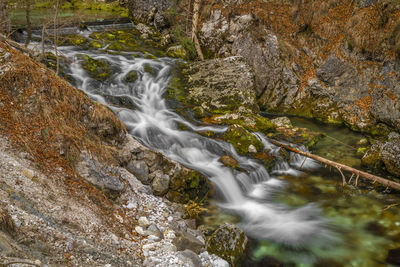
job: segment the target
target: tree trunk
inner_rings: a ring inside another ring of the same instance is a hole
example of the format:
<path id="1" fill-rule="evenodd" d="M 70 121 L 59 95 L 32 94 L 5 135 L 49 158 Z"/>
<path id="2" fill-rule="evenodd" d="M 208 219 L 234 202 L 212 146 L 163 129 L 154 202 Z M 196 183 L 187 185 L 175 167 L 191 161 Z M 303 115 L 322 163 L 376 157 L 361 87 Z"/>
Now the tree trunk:
<path id="1" fill-rule="evenodd" d="M 54 6 L 55 11 L 54 18 L 54 45 L 56 60 L 56 75 L 60 74 L 59 73 L 59 63 L 58 46 L 58 32 L 57 25 L 59 9 L 59 0 L 57 0 Z"/>
<path id="2" fill-rule="evenodd" d="M 0 0 L 0 33 L 6 35 L 11 32 L 11 24 L 10 20 L 8 16 L 7 7 L 7 0 Z"/>
<path id="3" fill-rule="evenodd" d="M 28 46 L 31 40 L 32 36 L 32 29 L 30 13 L 31 9 L 31 0 L 26 0 L 26 5 L 25 10 L 26 14 L 27 32 L 27 38 L 25 44 L 25 46 Z"/>
<path id="4" fill-rule="evenodd" d="M 198 55 L 201 60 L 204 60 L 204 58 L 199 41 L 197 37 L 197 31 L 199 16 L 200 8 L 201 4 L 201 0 L 195 0 L 193 8 L 192 28 L 192 37 L 191 35 L 192 40 L 195 44 L 196 50 Z"/>
<path id="5" fill-rule="evenodd" d="M 320 162 L 326 165 L 332 166 L 338 169 L 342 176 L 344 186 L 346 183 L 346 181 L 342 171 L 347 171 L 353 174 L 357 175 L 356 182 L 357 185 L 358 177 L 361 177 L 373 181 L 374 183 L 377 182 L 385 186 L 390 187 L 397 190 L 400 190 L 400 184 L 383 178 L 378 176 L 373 175 L 353 168 L 324 158 L 307 152 L 302 151 L 281 143 L 274 140 L 270 140 L 273 144 L 284 148 L 293 152 L 315 160 Z"/>

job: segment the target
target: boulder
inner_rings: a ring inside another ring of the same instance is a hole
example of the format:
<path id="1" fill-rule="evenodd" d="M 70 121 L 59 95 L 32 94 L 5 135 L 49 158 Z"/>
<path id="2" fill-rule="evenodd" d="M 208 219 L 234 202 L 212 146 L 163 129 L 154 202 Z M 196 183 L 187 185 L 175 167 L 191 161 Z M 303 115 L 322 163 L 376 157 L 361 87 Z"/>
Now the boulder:
<path id="1" fill-rule="evenodd" d="M 87 152 L 83 151 L 80 156 L 80 159 L 76 166 L 76 170 L 79 175 L 86 180 L 97 187 L 104 190 L 108 190 L 118 192 L 120 192 L 125 188 L 119 179 L 119 177 L 111 175 L 110 173 L 116 172 L 112 170 L 112 166 L 110 169 L 105 169 L 103 164 L 101 164 L 93 157 Z"/>
<path id="2" fill-rule="evenodd" d="M 77 56 L 81 61 L 82 66 L 93 79 L 100 81 L 104 81 L 110 78 L 112 74 L 112 70 L 111 66 L 109 62 L 103 59 L 95 59 L 87 55 L 81 54 Z"/>
<path id="3" fill-rule="evenodd" d="M 200 113 L 220 114 L 237 112 L 241 114 L 252 113 L 250 114 L 258 113 L 259 109 L 256 100 L 254 74 L 250 66 L 240 57 L 227 57 L 229 58 L 208 60 L 197 62 L 192 62 L 182 66 L 182 71 L 183 76 L 181 80 L 181 88 L 187 95 L 178 100 L 184 101 L 192 105 L 201 107 L 203 111 Z"/>
<path id="4" fill-rule="evenodd" d="M 212 254 L 214 254 L 226 260 L 236 266 L 238 264 L 245 258 L 245 254 L 248 247 L 249 242 L 247 237 L 243 231 L 237 226 L 230 224 L 223 224 L 211 235 L 207 243 L 207 251 Z"/>
<path id="5" fill-rule="evenodd" d="M 293 127 L 291 122 L 289 118 L 287 117 L 280 117 L 273 119 L 270 121 L 278 127 L 287 128 L 291 128 Z"/>
<path id="6" fill-rule="evenodd" d="M 250 153 L 257 153 L 257 151 L 262 151 L 263 147 L 263 143 L 243 127 L 239 125 L 233 124 L 235 125 L 231 125 L 225 133 L 224 138 L 227 142 L 231 143 L 237 152 L 242 155 Z"/>
<path id="7" fill-rule="evenodd" d="M 203 265 L 200 258 L 197 254 L 192 251 L 188 249 L 185 250 L 178 253 L 178 258 L 182 260 L 183 262 L 189 266 L 194 267 L 203 267 Z"/>
<path id="8" fill-rule="evenodd" d="M 202 252 L 204 249 L 204 244 L 194 236 L 186 232 L 180 231 L 176 231 L 175 235 L 176 235 L 172 243 L 175 245 L 178 251 L 190 250 L 198 254 Z"/>
<path id="9" fill-rule="evenodd" d="M 398 140 L 393 140 L 385 143 L 381 148 L 381 152 L 382 160 L 388 172 L 394 175 L 399 176 L 400 176 L 400 139 L 396 139 Z"/>
<path id="10" fill-rule="evenodd" d="M 162 196 L 166 194 L 168 191 L 170 182 L 170 178 L 169 175 L 166 175 L 159 171 L 157 171 L 154 173 L 154 177 L 152 180 L 151 187 L 153 191 L 154 194 L 158 196 Z"/>
<path id="11" fill-rule="evenodd" d="M 137 161 L 133 161 L 129 163 L 126 167 L 127 170 L 133 174 L 144 184 L 149 185 L 151 182 L 151 178 L 149 175 L 149 170 L 147 165 L 145 161 L 139 160 Z"/>

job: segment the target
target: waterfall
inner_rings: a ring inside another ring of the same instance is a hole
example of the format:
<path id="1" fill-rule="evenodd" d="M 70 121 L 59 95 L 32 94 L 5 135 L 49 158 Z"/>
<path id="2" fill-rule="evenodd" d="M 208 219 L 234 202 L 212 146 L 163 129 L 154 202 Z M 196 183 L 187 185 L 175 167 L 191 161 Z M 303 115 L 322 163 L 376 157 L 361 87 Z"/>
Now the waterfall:
<path id="1" fill-rule="evenodd" d="M 223 133 L 227 127 L 201 126 L 195 125 L 185 120 L 168 107 L 163 95 L 169 83 L 171 68 L 174 64 L 174 60 L 169 58 L 161 58 L 156 60 L 133 56 L 133 52 L 120 55 L 105 54 L 100 51 L 80 51 L 75 47 L 59 47 L 63 54 L 75 61 L 70 66 L 70 75 L 75 79 L 77 87 L 82 90 L 93 99 L 110 107 L 125 124 L 130 134 L 147 146 L 162 153 L 167 157 L 204 174 L 218 189 L 222 193 L 223 199 L 219 205 L 224 209 L 241 217 L 240 225 L 248 236 L 258 239 L 267 239 L 293 246 L 301 246 L 313 239 L 330 236 L 330 232 L 326 226 L 326 221 L 321 217 L 319 208 L 315 205 L 311 204 L 295 209 L 273 202 L 275 194 L 281 191 L 286 183 L 275 176 L 283 174 L 297 175 L 301 174 L 300 166 L 304 169 L 314 168 L 316 163 L 298 156 L 293 156 L 290 164 L 280 159 L 270 175 L 263 166 L 256 161 L 239 155 L 230 144 L 204 137 L 194 132 L 211 131 Z M 91 79 L 82 67 L 76 54 L 84 53 L 95 59 L 106 59 L 116 71 L 108 81 L 101 83 Z M 227 154 L 236 159 L 240 165 L 246 171 L 235 171 L 226 167 L 219 161 L 220 157 Z M 130 100 L 136 108 L 132 109 L 117 107 L 107 101 L 107 96 L 122 97 Z M 268 142 L 267 138 L 260 133 L 254 133 L 269 151 L 277 155 L 278 148 Z M 138 79 L 132 84 L 124 83 L 124 77 L 131 71 L 137 71 Z M 178 123 L 186 125 L 189 130 L 183 131 L 178 128 Z M 152 74 L 145 72 L 146 64 L 154 70 Z"/>

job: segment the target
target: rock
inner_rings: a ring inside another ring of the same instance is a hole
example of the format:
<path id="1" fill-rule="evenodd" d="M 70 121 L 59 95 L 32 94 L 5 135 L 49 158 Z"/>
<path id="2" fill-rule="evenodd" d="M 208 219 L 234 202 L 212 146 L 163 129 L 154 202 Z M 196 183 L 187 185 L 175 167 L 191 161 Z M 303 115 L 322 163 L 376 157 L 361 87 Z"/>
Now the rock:
<path id="1" fill-rule="evenodd" d="M 188 58 L 188 54 L 187 52 L 182 45 L 178 45 L 176 46 L 172 46 L 167 49 L 167 55 L 170 57 L 178 58 L 182 59 L 186 59 Z"/>
<path id="2" fill-rule="evenodd" d="M 186 232 L 178 231 L 174 233 L 177 234 L 172 243 L 176 246 L 176 247 L 178 251 L 182 251 L 188 249 L 193 251 L 198 254 L 204 250 L 204 245 L 194 236 Z"/>
<path id="3" fill-rule="evenodd" d="M 76 170 L 79 175 L 86 180 L 99 188 L 104 190 L 108 190 L 116 192 L 121 192 L 125 188 L 117 176 L 110 175 L 110 170 L 106 170 L 96 159 L 91 157 L 87 151 L 83 151 L 80 156 L 80 160 L 76 166 Z"/>
<path id="4" fill-rule="evenodd" d="M 257 153 L 257 150 L 255 146 L 251 144 L 250 146 L 249 144 L 248 151 L 250 153 Z"/>
<path id="5" fill-rule="evenodd" d="M 388 255 L 386 259 L 386 262 L 393 265 L 397 266 L 400 265 L 400 248 L 396 248 L 396 249 L 389 250 Z"/>
<path id="6" fill-rule="evenodd" d="M 164 195 L 168 192 L 170 181 L 170 177 L 167 175 L 161 173 L 163 172 L 156 171 L 156 173 L 151 184 L 151 187 L 155 195 L 160 196 Z M 152 173 L 151 177 L 153 175 Z"/>
<path id="7" fill-rule="evenodd" d="M 236 265 L 244 259 L 245 255 L 248 245 L 248 239 L 244 232 L 238 227 L 234 225 L 228 224 L 224 224 L 217 229 L 210 237 L 207 243 L 207 251 L 220 257 Z"/>
<path id="8" fill-rule="evenodd" d="M 146 228 L 149 227 L 150 223 L 148 219 L 145 217 L 140 217 L 138 221 L 139 226 Z"/>
<path id="9" fill-rule="evenodd" d="M 164 237 L 163 233 L 161 232 L 157 226 L 158 225 L 152 224 L 148 227 L 147 232 L 151 235 L 157 236 L 159 239 L 163 239 Z"/>
<path id="10" fill-rule="evenodd" d="M 104 81 L 111 77 L 112 73 L 112 69 L 110 63 L 107 61 L 103 59 L 95 59 L 87 55 L 81 54 L 80 53 L 77 57 L 81 60 L 82 67 L 86 70 L 91 77 L 99 81 Z"/>
<path id="11" fill-rule="evenodd" d="M 394 175 L 399 176 L 400 176 L 400 139 L 396 139 L 385 143 L 381 148 L 381 152 L 382 160 L 383 161 L 388 172 Z"/>
<path id="12" fill-rule="evenodd" d="M 292 128 L 293 127 L 291 122 L 289 118 L 287 117 L 277 117 L 279 118 L 272 119 L 271 122 L 275 124 L 278 127 L 288 128 Z"/>
<path id="13" fill-rule="evenodd" d="M 228 57 L 230 58 L 208 60 L 189 63 L 183 67 L 184 76 L 182 80 L 182 85 L 188 93 L 187 97 L 182 100 L 196 106 L 200 106 L 203 110 L 212 114 L 234 113 L 247 114 L 257 114 L 259 110 L 256 100 L 254 77 L 254 73 L 248 64 L 240 57 Z"/>
<path id="14" fill-rule="evenodd" d="M 223 156 L 218 160 L 221 162 L 227 167 L 233 168 L 234 169 L 239 168 L 239 165 L 237 161 L 233 158 L 229 156 Z"/>
<path id="15" fill-rule="evenodd" d="M 357 143 L 357 145 L 362 145 L 360 146 L 365 145 L 366 145 L 370 142 L 365 138 L 360 139 Z"/>
<path id="16" fill-rule="evenodd" d="M 169 22 L 168 21 L 161 12 L 157 12 L 154 17 L 154 22 L 153 22 L 156 29 L 161 30 L 169 26 Z"/>
<path id="17" fill-rule="evenodd" d="M 185 250 L 178 253 L 178 258 L 180 259 L 186 264 L 193 267 L 203 267 L 201 260 L 197 254 L 192 251 L 188 249 Z"/>
<path id="18" fill-rule="evenodd" d="M 228 128 L 224 135 L 224 139 L 232 144 L 236 151 L 240 154 L 245 154 L 250 153 L 249 148 L 253 151 L 258 152 L 256 151 L 260 151 L 263 149 L 263 145 L 260 140 L 259 140 L 244 128 L 242 126 L 238 125 L 233 125 Z M 249 147 L 252 145 L 254 147 Z"/>
<path id="19" fill-rule="evenodd" d="M 136 225 L 135 230 L 139 235 L 143 236 L 147 236 L 147 234 L 141 226 L 137 226 Z"/>
<path id="20" fill-rule="evenodd" d="M 132 98 L 128 96 L 120 96 L 106 95 L 102 95 L 109 104 L 114 106 L 121 107 L 133 110 L 137 107 Z"/>
<path id="21" fill-rule="evenodd" d="M 357 3 L 360 7 L 361 8 L 365 8 L 375 4 L 378 1 L 376 0 L 358 0 Z"/>
<path id="22" fill-rule="evenodd" d="M 133 83 L 136 82 L 137 78 L 138 80 L 138 75 L 137 71 L 133 70 L 133 71 L 128 72 L 125 77 L 125 79 L 124 77 L 125 82 L 129 83 Z"/>
<path id="23" fill-rule="evenodd" d="M 119 159 L 121 165 L 125 166 L 132 161 L 136 159 L 136 154 L 137 154 L 143 150 L 146 150 L 139 142 L 130 135 L 127 135 L 124 141 L 124 143 L 122 147 L 119 151 L 118 159 Z"/>
<path id="24" fill-rule="evenodd" d="M 167 9 L 172 5 L 173 1 L 167 0 L 126 0 L 127 4 L 125 5 L 128 7 L 130 14 L 134 19 L 135 21 L 146 22 L 148 21 L 149 13 L 155 8 L 158 12 L 156 13 L 161 13 Z"/>
<path id="25" fill-rule="evenodd" d="M 149 185 L 151 182 L 151 178 L 153 178 L 149 176 L 149 170 L 147 165 L 144 161 L 140 160 L 141 161 L 134 161 L 129 163 L 126 167 L 127 170 L 133 174 L 144 184 Z"/>

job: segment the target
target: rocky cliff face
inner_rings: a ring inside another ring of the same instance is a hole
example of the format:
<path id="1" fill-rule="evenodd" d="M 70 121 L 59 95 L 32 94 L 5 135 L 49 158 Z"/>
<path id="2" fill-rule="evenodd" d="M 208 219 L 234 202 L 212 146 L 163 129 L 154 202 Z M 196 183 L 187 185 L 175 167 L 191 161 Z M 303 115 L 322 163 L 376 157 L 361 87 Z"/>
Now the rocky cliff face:
<path id="1" fill-rule="evenodd" d="M 398 35 L 400 6 L 394 1 L 388 1 L 382 6 L 376 3 L 363 3 L 354 4 L 350 1 L 329 2 L 309 4 L 284 4 L 272 1 L 265 3 L 252 3 L 237 5 L 227 10 L 222 8 L 228 4 L 221 0 L 219 4 L 210 5 L 211 11 L 209 18 L 204 21 L 200 31 L 203 47 L 211 50 L 210 54 L 217 56 L 241 55 L 253 66 L 256 76 L 260 107 L 268 111 L 293 113 L 313 117 L 332 122 L 343 122 L 357 130 L 374 132 L 378 123 L 382 123 L 399 132 L 399 109 L 397 100 L 399 96 L 399 42 Z"/>

